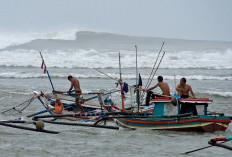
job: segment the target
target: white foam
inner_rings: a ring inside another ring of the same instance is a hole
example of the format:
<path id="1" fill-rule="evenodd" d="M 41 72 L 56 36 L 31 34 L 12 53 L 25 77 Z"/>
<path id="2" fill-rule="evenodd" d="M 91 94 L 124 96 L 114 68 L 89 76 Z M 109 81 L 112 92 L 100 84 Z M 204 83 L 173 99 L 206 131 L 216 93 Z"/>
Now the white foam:
<path id="1" fill-rule="evenodd" d="M 17 78 L 21 79 L 28 78 L 42 78 L 47 77 L 47 74 L 43 74 L 43 70 L 40 70 L 38 73 L 34 72 L 4 72 L 0 73 L 0 78 Z M 63 72 L 59 73 L 50 73 L 50 76 L 54 78 L 65 78 L 69 75 L 71 75 L 77 78 L 99 78 L 104 79 L 108 77 L 106 76 L 97 72 L 95 73 L 88 72 L 90 73 L 81 73 L 81 70 L 79 74 L 78 72 L 73 73 L 67 72 L 68 73 Z M 199 75 L 194 75 L 192 76 L 185 76 L 186 79 L 189 80 L 230 80 L 231 82 L 232 78 L 231 76 L 217 76 Z M 131 80 L 132 79 L 136 79 L 135 76 L 136 78 L 135 74 L 125 74 L 123 73 L 122 75 L 123 79 L 127 79 Z M 119 79 L 119 74 L 117 73 L 105 73 L 112 78 L 117 79 Z M 174 80 L 174 76 L 169 76 L 164 75 L 162 76 L 166 79 L 164 80 Z M 142 74 L 142 79 L 148 79 L 150 75 L 151 74 L 144 74 L 143 76 Z M 176 75 L 176 80 L 178 80 L 182 78 L 183 76 Z"/>
<path id="2" fill-rule="evenodd" d="M 212 95 L 218 96 L 225 97 L 232 97 L 232 92 L 226 92 L 212 91 L 206 91 L 202 93 Z"/>
<path id="3" fill-rule="evenodd" d="M 90 68 L 94 67 L 99 68 L 108 68 L 106 67 L 114 68 L 118 68 L 118 52 L 100 52 L 93 50 L 73 50 L 59 51 L 49 51 L 43 50 L 43 54 L 47 67 L 75 68 L 78 67 Z M 166 68 L 170 69 L 177 68 L 188 68 L 221 69 L 232 69 L 232 50 L 230 48 L 224 52 L 210 51 L 212 52 L 198 52 L 190 51 L 174 52 L 166 53 L 161 63 L 160 68 Z M 4 51 L 0 52 L 0 66 L 30 66 L 39 67 L 41 64 L 41 59 L 38 51 L 32 50 L 26 50 L 18 49 L 11 51 Z M 149 67 L 152 68 L 157 56 L 153 52 L 144 51 L 140 52 L 138 58 L 139 58 L 138 63 L 139 68 Z M 134 51 L 127 51 L 123 50 L 125 51 L 121 51 L 121 58 L 122 68 L 128 68 L 135 67 L 135 55 Z"/>
<path id="4" fill-rule="evenodd" d="M 202 51 L 198 52 L 192 51 L 184 51 L 171 53 L 167 53 L 163 60 L 162 64 L 161 62 L 161 67 L 168 68 L 195 68 L 214 69 L 231 69 L 232 67 L 232 51 L 231 49 L 227 49 L 225 52 L 211 51 Z"/>

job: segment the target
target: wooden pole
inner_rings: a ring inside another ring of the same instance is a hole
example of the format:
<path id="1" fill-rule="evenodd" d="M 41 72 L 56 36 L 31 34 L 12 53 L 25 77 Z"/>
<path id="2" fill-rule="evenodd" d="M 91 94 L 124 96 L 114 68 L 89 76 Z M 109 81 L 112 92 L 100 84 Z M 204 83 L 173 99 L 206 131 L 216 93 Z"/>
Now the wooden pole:
<path id="1" fill-rule="evenodd" d="M 125 110 L 124 107 L 124 99 L 123 86 L 122 78 L 121 74 L 122 76 L 121 69 L 121 57 L 119 52 L 119 70 L 120 78 L 119 82 L 121 87 L 121 94 L 122 108 L 123 112 Z"/>
<path id="2" fill-rule="evenodd" d="M 0 125 L 14 128 L 26 130 L 38 132 L 48 133 L 53 134 L 57 134 L 60 132 L 47 130 L 41 129 L 41 130 L 33 128 L 27 127 L 16 125 L 11 124 L 4 122 L 0 122 Z M 14 122 L 12 123 L 17 123 L 15 122 Z M 22 123 L 22 122 L 20 122 L 18 123 Z M 23 124 L 24 123 L 26 122 L 23 122 Z"/>
<path id="3" fill-rule="evenodd" d="M 46 70 L 47 75 L 49 79 L 50 83 L 52 87 L 53 92 L 54 91 L 54 87 L 50 76 L 48 70 Z M 40 55 L 43 62 L 46 68 L 46 65 L 41 52 L 40 51 Z"/>
<path id="4" fill-rule="evenodd" d="M 138 106 L 138 108 L 137 112 L 139 112 L 140 100 L 140 94 L 138 93 L 140 93 L 138 85 L 138 71 L 137 58 L 137 45 L 135 45 L 136 53 L 136 102 Z"/>

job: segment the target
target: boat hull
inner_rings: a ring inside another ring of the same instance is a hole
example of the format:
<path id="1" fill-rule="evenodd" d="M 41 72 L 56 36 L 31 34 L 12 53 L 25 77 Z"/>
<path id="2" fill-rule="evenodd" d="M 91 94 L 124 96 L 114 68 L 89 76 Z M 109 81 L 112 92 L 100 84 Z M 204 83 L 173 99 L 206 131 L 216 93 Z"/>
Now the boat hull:
<path id="1" fill-rule="evenodd" d="M 144 129 L 159 130 L 180 131 L 191 131 L 208 132 L 221 131 L 225 131 L 231 121 L 230 118 L 226 117 L 205 116 L 204 116 L 188 116 L 190 117 L 174 118 L 117 118 L 116 120 L 117 124 L 123 127 L 134 129 Z"/>

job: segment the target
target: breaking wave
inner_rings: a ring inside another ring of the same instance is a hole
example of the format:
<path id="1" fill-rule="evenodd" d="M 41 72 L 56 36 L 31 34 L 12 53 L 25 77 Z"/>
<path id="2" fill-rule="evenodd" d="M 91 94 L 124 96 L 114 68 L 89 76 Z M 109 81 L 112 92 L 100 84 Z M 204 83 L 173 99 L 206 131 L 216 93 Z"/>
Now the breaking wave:
<path id="1" fill-rule="evenodd" d="M 34 78 L 47 78 L 47 74 L 43 74 L 42 70 L 38 72 L 1 72 L 0 74 L 0 78 L 15 78 L 19 79 Z M 83 73 L 79 72 L 79 73 L 62 72 L 60 73 L 50 73 L 50 76 L 53 78 L 65 78 L 69 75 L 71 75 L 77 78 L 96 78 L 105 79 L 108 77 L 104 75 L 97 72 L 92 73 L 94 72 Z M 186 76 L 184 77 L 188 80 L 215 80 L 226 81 L 230 81 L 232 80 L 232 76 L 217 76 L 199 75 L 193 75 L 191 76 Z M 174 76 L 163 75 L 163 76 L 165 79 L 166 80 L 174 80 L 174 79 L 178 80 L 182 78 L 184 76 L 180 76 L 178 75 L 174 77 Z M 122 74 L 123 79 L 131 79 L 135 80 L 136 78 L 135 74 Z M 117 73 L 105 73 L 112 78 L 118 79 L 119 78 L 119 74 Z M 144 74 L 143 76 L 142 74 L 142 79 L 148 79 L 150 75 L 151 74 Z"/>
<path id="2" fill-rule="evenodd" d="M 207 94 L 213 96 L 227 97 L 232 97 L 232 92 L 225 92 L 211 91 L 207 91 L 203 92 L 203 94 Z"/>
<path id="3" fill-rule="evenodd" d="M 56 51 L 52 51 L 44 50 L 43 54 L 47 67 L 70 68 L 90 68 L 94 67 L 99 68 L 118 68 L 118 52 L 108 51 L 110 52 L 100 52 L 94 49 L 86 50 L 79 49 L 77 50 L 70 50 L 62 51 L 60 50 Z M 181 68 L 186 69 L 232 69 L 232 50 L 228 48 L 225 52 L 211 51 L 190 51 L 170 52 L 166 52 L 162 62 L 161 63 L 160 68 L 175 69 Z M 30 50 L 18 49 L 13 51 L 5 50 L 0 52 L 0 66 L 27 67 L 40 67 L 41 63 L 41 59 L 39 53 L 35 50 Z M 158 54 L 153 52 L 147 51 L 143 51 L 138 53 L 138 68 L 152 68 Z M 121 50 L 121 60 L 122 68 L 131 68 L 135 67 L 135 51 L 129 51 Z"/>
<path id="4" fill-rule="evenodd" d="M 31 41 L 37 39 L 54 39 L 71 40 L 75 40 L 76 36 L 75 35 L 78 30 L 76 29 L 70 29 L 68 30 L 63 31 L 45 32 L 34 32 L 30 33 L 20 32 L 0 33 L 0 49 L 3 49 L 9 46 L 14 46 L 30 42 Z"/>

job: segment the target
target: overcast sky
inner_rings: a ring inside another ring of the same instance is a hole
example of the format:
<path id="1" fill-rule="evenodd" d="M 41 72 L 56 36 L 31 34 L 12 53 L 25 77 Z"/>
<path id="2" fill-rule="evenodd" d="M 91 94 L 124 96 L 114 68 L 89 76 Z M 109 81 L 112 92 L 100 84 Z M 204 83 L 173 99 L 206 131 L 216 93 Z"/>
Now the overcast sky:
<path id="1" fill-rule="evenodd" d="M 232 41 L 232 0 L 0 0 L 0 32 L 14 32 L 27 31 L 32 32 L 53 31 L 72 28 L 72 29 L 109 32 L 139 36 L 147 36 L 173 38 L 211 40 L 217 40 Z"/>

